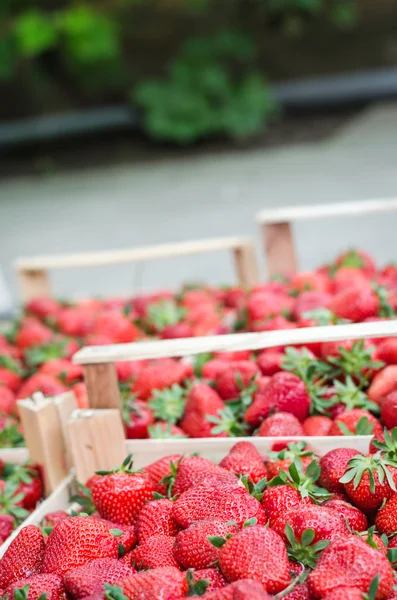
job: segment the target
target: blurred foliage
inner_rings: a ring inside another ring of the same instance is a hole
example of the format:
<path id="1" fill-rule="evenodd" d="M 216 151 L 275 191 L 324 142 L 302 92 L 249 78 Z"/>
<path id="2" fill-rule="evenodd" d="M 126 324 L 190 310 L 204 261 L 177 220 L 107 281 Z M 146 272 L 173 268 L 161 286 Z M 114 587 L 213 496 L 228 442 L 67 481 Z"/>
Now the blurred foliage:
<path id="1" fill-rule="evenodd" d="M 132 56 L 131 48 L 137 39 L 142 39 L 142 14 L 153 23 L 161 23 L 161 10 L 165 10 L 163 0 L 0 0 L 0 82 L 3 86 L 36 69 L 41 75 L 29 78 L 35 82 L 56 76 L 62 79 L 62 85 L 78 94 L 92 98 L 130 98 L 142 107 L 146 131 L 153 137 L 180 143 L 189 143 L 208 135 L 223 134 L 237 138 L 246 137 L 260 131 L 274 113 L 275 106 L 265 79 L 256 62 L 257 38 L 249 23 L 259 24 L 279 31 L 281 35 L 301 35 L 319 19 L 328 19 L 339 28 L 350 29 L 357 20 L 357 0 L 227 0 L 227 4 L 214 0 L 167 0 L 167 8 L 171 14 L 185 11 L 191 19 L 197 18 L 209 33 L 205 38 L 193 26 L 187 36 L 191 38 L 181 44 L 166 72 L 154 79 L 151 72 L 138 67 L 142 57 Z M 141 28 L 134 23 L 137 13 L 141 18 Z M 237 23 L 242 28 L 241 32 L 233 31 Z"/>
<path id="2" fill-rule="evenodd" d="M 190 143 L 204 137 L 216 134 L 226 134 L 231 137 L 238 138 L 250 136 L 261 130 L 275 110 L 275 104 L 268 87 L 260 74 L 251 69 L 255 55 L 254 46 L 250 37 L 229 31 L 223 31 L 212 37 L 195 38 L 189 41 L 183 46 L 180 57 L 171 64 L 167 79 L 144 81 L 137 85 L 132 99 L 144 108 L 144 121 L 146 130 L 155 138 L 183 143 Z"/>

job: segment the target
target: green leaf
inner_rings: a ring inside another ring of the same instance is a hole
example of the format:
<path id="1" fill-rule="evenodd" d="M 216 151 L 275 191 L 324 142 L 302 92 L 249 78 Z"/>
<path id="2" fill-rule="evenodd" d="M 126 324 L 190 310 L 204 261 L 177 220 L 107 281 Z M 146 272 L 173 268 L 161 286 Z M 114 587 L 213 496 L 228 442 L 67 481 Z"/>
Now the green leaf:
<path id="1" fill-rule="evenodd" d="M 110 529 L 109 532 L 115 537 L 120 537 L 122 536 L 124 532 L 118 529 Z"/>
<path id="2" fill-rule="evenodd" d="M 306 546 L 310 545 L 313 541 L 315 537 L 315 533 L 313 529 L 308 529 L 304 531 L 301 537 L 301 539 L 302 545 Z"/>
<path id="3" fill-rule="evenodd" d="M 208 540 L 209 540 L 211 544 L 217 548 L 221 548 L 226 542 L 226 539 L 223 538 L 218 536 L 208 536 Z"/>
<path id="4" fill-rule="evenodd" d="M 57 43 L 57 31 L 50 16 L 38 9 L 33 9 L 23 13 L 16 18 L 14 25 L 14 33 L 17 46 L 22 55 L 28 57 L 34 57 L 39 55 L 52 48 Z"/>

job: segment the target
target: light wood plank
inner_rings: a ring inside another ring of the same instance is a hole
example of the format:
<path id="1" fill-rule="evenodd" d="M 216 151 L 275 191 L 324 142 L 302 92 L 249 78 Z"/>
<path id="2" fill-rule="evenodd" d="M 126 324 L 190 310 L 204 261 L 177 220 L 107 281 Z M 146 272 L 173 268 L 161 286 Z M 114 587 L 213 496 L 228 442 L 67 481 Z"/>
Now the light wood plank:
<path id="1" fill-rule="evenodd" d="M 122 361 L 150 359 L 166 357 L 190 356 L 206 352 L 230 352 L 242 350 L 255 350 L 287 345 L 307 344 L 317 342 L 340 341 L 348 339 L 367 339 L 393 336 L 397 335 L 397 320 L 384 321 L 282 330 L 256 333 L 246 333 L 168 340 L 164 340 L 115 345 L 86 347 L 77 352 L 72 359 L 77 364 L 89 365 Z"/>
<path id="2" fill-rule="evenodd" d="M 18 271 L 17 272 L 17 276 L 22 297 L 25 303 L 38 297 L 47 297 L 51 295 L 51 288 L 49 276 L 46 268 L 30 268 Z"/>
<path id="3" fill-rule="evenodd" d="M 259 284 L 260 280 L 255 248 L 253 244 L 248 242 L 243 245 L 234 248 L 233 251 L 235 266 L 236 271 L 239 283 L 244 287 L 251 288 Z"/>
<path id="4" fill-rule="evenodd" d="M 114 364 L 85 364 L 83 367 L 84 377 L 87 388 L 87 392 L 90 408 L 99 409 L 109 409 L 114 408 L 120 410 L 122 409 L 116 370 Z"/>

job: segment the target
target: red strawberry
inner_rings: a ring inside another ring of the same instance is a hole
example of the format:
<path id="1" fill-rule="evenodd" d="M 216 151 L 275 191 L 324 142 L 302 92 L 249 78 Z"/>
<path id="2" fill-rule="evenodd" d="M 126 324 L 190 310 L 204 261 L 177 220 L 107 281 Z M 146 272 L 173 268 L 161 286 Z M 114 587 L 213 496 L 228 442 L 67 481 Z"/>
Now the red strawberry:
<path id="1" fill-rule="evenodd" d="M 376 435 L 382 431 L 382 428 L 378 420 L 370 413 L 363 409 L 358 408 L 346 411 L 338 416 L 333 423 L 330 430 L 329 435 L 333 436 L 348 435 L 368 435 L 372 434 Z"/>
<path id="2" fill-rule="evenodd" d="M 263 321 L 269 318 L 280 315 L 286 311 L 292 311 L 294 304 L 294 299 L 282 293 L 278 293 L 263 289 L 259 289 L 253 292 L 247 301 L 247 307 L 249 322 L 251 326 L 251 329 L 257 330 Z"/>
<path id="3" fill-rule="evenodd" d="M 375 375 L 367 392 L 368 398 L 374 402 L 381 404 L 384 398 L 397 387 L 397 365 L 390 365 L 381 370 L 380 372 Z"/>
<path id="4" fill-rule="evenodd" d="M 108 520 L 100 517 L 93 513 L 92 517 L 101 522 L 107 527 L 110 532 L 114 535 L 114 530 L 117 530 L 123 534 L 117 534 L 117 540 L 119 548 L 119 554 L 120 552 L 120 547 L 122 547 L 122 552 L 127 552 L 133 548 L 137 541 L 137 535 L 136 530 L 134 525 L 122 525 Z"/>
<path id="5" fill-rule="evenodd" d="M 205 383 L 200 383 L 193 386 L 188 395 L 183 418 L 180 423 L 181 428 L 191 437 L 199 438 L 204 437 L 212 437 L 211 429 L 215 426 L 207 419 L 207 415 L 216 416 L 225 406 L 223 401 L 215 390 Z"/>
<path id="6" fill-rule="evenodd" d="M 268 452 L 268 460 L 266 464 L 268 476 L 269 480 L 277 476 L 280 470 L 287 471 L 292 463 L 297 459 L 299 459 L 302 466 L 302 470 L 306 472 L 306 469 L 315 457 L 313 452 L 308 448 L 306 442 L 300 442 L 296 443 L 289 443 L 286 448 L 285 448 L 279 452 Z"/>
<path id="7" fill-rule="evenodd" d="M 366 531 L 368 527 L 368 522 L 366 516 L 357 508 L 353 506 L 349 503 L 339 499 L 330 498 L 324 505 L 324 507 L 334 510 L 347 521 L 351 529 L 352 530 L 358 532 Z"/>
<path id="8" fill-rule="evenodd" d="M 285 530 L 285 516 L 290 508 L 305 505 L 312 504 L 313 500 L 309 497 L 303 498 L 299 490 L 289 485 L 279 485 L 277 486 L 267 488 L 263 494 L 262 503 L 265 513 L 269 521 L 270 526 L 276 530 L 279 533 Z M 278 526 L 281 522 L 281 528 Z"/>
<path id="9" fill-rule="evenodd" d="M 56 320 L 59 330 L 65 334 L 72 337 L 83 338 L 94 331 L 93 330 L 96 316 L 90 308 L 77 308 L 71 307 L 69 308 L 63 308 L 58 315 Z"/>
<path id="10" fill-rule="evenodd" d="M 147 500 L 152 499 L 152 495 L 155 489 L 153 485 L 149 479 L 140 473 L 134 473 L 131 469 L 132 465 L 131 456 L 128 456 L 121 467 L 119 469 L 109 473 L 102 472 L 103 476 L 95 482 L 92 488 L 92 499 L 96 509 L 102 517 L 117 523 L 128 525 L 133 524 L 140 510 Z"/>
<path id="11" fill-rule="evenodd" d="M 124 426 L 127 439 L 145 439 L 149 437 L 149 432 L 148 430 L 149 426 L 154 424 L 155 420 L 152 410 L 147 405 L 147 403 L 137 400 L 127 404 L 126 409 L 123 413 Z"/>
<path id="12" fill-rule="evenodd" d="M 21 386 L 23 382 L 23 380 L 19 373 L 9 368 L 0 366 L 0 385 L 3 386 L 13 392 L 16 393 Z M 2 363 L 2 359 L 8 360 L 0 355 L 0 364 Z M 16 363 L 16 368 L 18 366 Z"/>
<path id="13" fill-rule="evenodd" d="M 388 365 L 393 365 L 397 364 L 397 338 L 388 338 L 383 341 L 377 346 L 376 353 L 377 359 L 382 361 Z"/>
<path id="14" fill-rule="evenodd" d="M 332 425 L 332 420 L 326 416 L 320 415 L 314 415 L 316 416 L 311 416 L 306 419 L 305 420 L 302 425 L 303 429 L 305 435 L 310 436 L 328 436 Z"/>
<path id="15" fill-rule="evenodd" d="M 256 362 L 263 376 L 271 376 L 278 372 L 282 370 L 282 363 L 284 359 L 284 353 L 277 350 L 270 349 L 262 352 L 258 357 Z"/>
<path id="16" fill-rule="evenodd" d="M 180 531 L 176 537 L 175 550 L 175 556 L 184 568 L 207 569 L 217 561 L 219 557 L 219 549 L 209 541 L 209 536 L 215 536 L 224 537 L 229 533 L 234 533 L 237 529 L 232 525 L 226 525 L 222 522 L 218 520 L 204 520 L 192 524 L 187 529 Z"/>
<path id="17" fill-rule="evenodd" d="M 52 330 L 39 322 L 31 320 L 33 321 L 25 321 L 16 336 L 15 341 L 18 348 L 25 350 L 34 346 L 42 345 L 52 340 L 54 334 Z"/>
<path id="18" fill-rule="evenodd" d="M 273 530 L 257 525 L 255 526 L 247 527 L 230 538 L 222 545 L 219 558 L 219 566 L 226 579 L 231 582 L 244 578 L 251 578 L 261 582 L 268 592 L 275 593 L 283 591 L 290 582 L 289 566 L 286 548 L 280 537 Z"/>
<path id="19" fill-rule="evenodd" d="M 14 393 L 9 389 L 3 386 L 0 386 L 0 413 L 6 415 L 15 414 L 16 410 L 16 398 Z"/>
<path id="20" fill-rule="evenodd" d="M 207 592 L 223 588 L 227 585 L 227 581 L 221 573 L 217 568 L 208 568 L 204 569 L 195 569 L 192 573 L 193 582 L 196 583 L 201 580 L 205 580 L 210 583 L 206 589 Z"/>
<path id="21" fill-rule="evenodd" d="M 305 313 L 311 313 L 315 311 L 328 308 L 332 300 L 332 295 L 324 291 L 304 291 L 297 297 L 294 309 L 294 315 L 297 320 L 306 319 Z"/>
<path id="22" fill-rule="evenodd" d="M 310 600 L 309 592 L 307 584 L 303 583 L 305 584 L 299 584 L 294 587 L 292 591 L 285 596 L 284 596 L 283 600 Z"/>
<path id="23" fill-rule="evenodd" d="M 51 375 L 41 373 L 37 372 L 25 381 L 25 382 L 19 390 L 17 396 L 18 399 L 24 399 L 32 396 L 34 392 L 40 391 L 46 396 L 55 396 L 64 392 L 68 389 L 57 379 Z"/>
<path id="24" fill-rule="evenodd" d="M 229 361 L 225 359 L 214 358 L 205 363 L 202 368 L 201 374 L 204 379 L 211 380 L 215 380 L 225 371 L 229 368 Z"/>
<path id="25" fill-rule="evenodd" d="M 227 456 L 221 461 L 220 466 L 229 470 L 239 475 L 246 475 L 251 482 L 258 483 L 261 479 L 266 478 L 267 474 L 263 459 L 254 445 L 250 442 L 237 442 L 232 448 Z"/>
<path id="26" fill-rule="evenodd" d="M 61 521 L 67 518 L 70 518 L 70 515 L 65 511 L 61 510 L 59 511 L 54 511 L 50 513 L 47 513 L 41 524 L 41 527 L 49 527 L 53 528 Z"/>
<path id="27" fill-rule="evenodd" d="M 383 423 L 387 428 L 391 429 L 397 426 L 397 390 L 387 395 L 383 401 L 381 407 L 381 418 Z"/>
<path id="28" fill-rule="evenodd" d="M 385 600 L 391 594 L 393 583 L 393 572 L 389 562 L 384 554 L 373 548 L 356 536 L 351 536 L 332 542 L 322 553 L 315 569 L 310 573 L 307 581 L 311 597 L 315 600 L 323 598 L 329 593 L 339 587 L 357 587 L 363 592 L 368 593 L 372 581 L 377 574 L 379 578 L 379 585 L 375 600 Z"/>
<path id="29" fill-rule="evenodd" d="M 79 516 L 63 520 L 57 525 L 49 535 L 45 550 L 42 569 L 42 573 L 55 573 L 62 575 L 71 569 L 85 564 L 99 558 L 118 558 L 118 539 L 112 535 L 105 524 L 94 518 Z"/>
<path id="30" fill-rule="evenodd" d="M 273 437 L 296 436 L 303 436 L 303 429 L 301 424 L 297 418 L 292 414 L 288 412 L 278 412 L 264 420 L 259 429 L 257 435 L 264 437 Z"/>
<path id="31" fill-rule="evenodd" d="M 9 598 L 17 598 L 17 590 L 21 590 L 26 586 L 28 586 L 26 600 L 36 600 L 45 594 L 47 600 L 67 600 L 66 591 L 61 577 L 54 574 L 37 574 L 18 581 L 10 585 L 5 591 Z"/>
<path id="32" fill-rule="evenodd" d="M 136 341 L 140 336 L 140 332 L 136 325 L 121 313 L 113 311 L 101 314 L 97 319 L 94 328 L 93 333 L 99 335 L 105 335 L 111 337 L 114 343 L 127 343 Z"/>
<path id="33" fill-rule="evenodd" d="M 141 572 L 125 579 L 121 582 L 120 586 L 128 600 L 163 600 L 167 599 L 178 600 L 186 595 L 188 588 L 187 580 L 184 574 L 174 567 L 161 567 Z"/>
<path id="34" fill-rule="evenodd" d="M 64 358 L 60 358 L 51 360 L 41 365 L 39 372 L 48 374 L 58 378 L 65 383 L 72 383 L 82 378 L 83 374 L 82 365 L 73 364 L 70 360 Z"/>
<path id="35" fill-rule="evenodd" d="M 266 523 L 266 517 L 260 503 L 243 488 L 235 488 L 231 495 L 230 488 L 218 487 L 214 485 L 207 485 L 203 484 L 194 487 L 185 492 L 179 497 L 175 503 L 173 512 L 174 518 L 182 527 L 186 528 L 194 522 L 212 519 L 226 522 L 235 520 L 238 526 L 242 526 L 244 522 L 251 518 L 257 518 L 258 523 Z"/>
<path id="36" fill-rule="evenodd" d="M 253 381 L 259 376 L 259 370 L 255 363 L 250 361 L 234 361 L 229 364 L 229 368 L 225 371 L 221 372 L 219 376 L 215 379 L 216 388 L 220 396 L 225 400 L 232 400 L 238 398 L 243 390 L 250 386 Z"/>
<path id="37" fill-rule="evenodd" d="M 158 439 L 181 438 L 186 438 L 187 436 L 183 430 L 178 426 L 173 424 L 166 421 L 157 421 L 154 425 L 150 425 L 148 428 L 149 437 L 152 439 Z"/>
<path id="38" fill-rule="evenodd" d="M 354 457 L 349 461 L 345 474 L 339 481 L 344 484 L 345 490 L 352 502 L 365 513 L 370 512 L 380 507 L 384 500 L 389 498 L 396 492 L 397 470 L 394 462 L 382 457 L 380 453 L 373 455 L 358 455 Z"/>
<path id="39" fill-rule="evenodd" d="M 12 532 L 14 528 L 14 517 L 10 514 L 1 514 L 0 517 L 0 544 L 2 544 L 9 536 Z"/>
<path id="40" fill-rule="evenodd" d="M 288 510 L 285 516 L 285 521 L 289 524 L 293 531 L 297 540 L 301 541 L 304 530 L 311 529 L 315 532 L 313 543 L 316 543 L 321 540 L 332 540 L 339 536 L 343 536 L 349 534 L 344 518 L 335 511 L 323 506 L 314 505 L 308 506 L 299 505 Z M 283 538 L 287 539 L 284 532 Z"/>
<path id="41" fill-rule="evenodd" d="M 174 546 L 175 548 L 175 538 L 162 534 L 157 534 L 140 542 L 137 548 L 136 548 L 129 553 L 131 562 L 132 565 L 141 570 L 149 568 L 164 567 L 175 567 L 179 569 L 181 568 L 175 557 Z"/>
<path id="42" fill-rule="evenodd" d="M 213 475 L 224 481 L 238 484 L 237 477 L 226 469 L 225 469 L 202 457 L 196 456 L 184 457 L 178 464 L 176 477 L 173 487 L 173 494 L 177 496 L 191 488 L 206 481 L 208 477 Z"/>
<path id="43" fill-rule="evenodd" d="M 337 448 L 326 453 L 320 460 L 321 474 L 319 480 L 319 484 L 330 492 L 334 493 L 339 492 L 343 493 L 345 490 L 344 485 L 339 481 L 345 473 L 350 459 L 360 454 L 357 450 L 346 448 Z"/>
<path id="44" fill-rule="evenodd" d="M 132 392 L 136 394 L 139 399 L 146 400 L 150 398 L 153 390 L 159 390 L 170 387 L 174 384 L 180 384 L 183 380 L 191 375 L 192 371 L 192 367 L 173 359 L 164 359 L 144 366 L 137 375 L 135 380 L 132 385 Z"/>
<path id="45" fill-rule="evenodd" d="M 360 270 L 363 274 L 372 276 L 376 270 L 376 265 L 374 259 L 367 253 L 361 250 L 357 249 L 351 249 L 339 255 L 336 259 L 334 264 L 339 268 L 343 267 L 347 267 L 351 269 Z"/>
<path id="46" fill-rule="evenodd" d="M 25 308 L 27 312 L 36 316 L 42 319 L 53 316 L 60 310 L 60 305 L 56 299 L 49 297 L 44 296 L 35 298 L 26 303 Z"/>
<path id="47" fill-rule="evenodd" d="M 372 289 L 368 283 L 367 285 L 358 285 L 345 289 L 334 296 L 330 306 L 331 311 L 339 318 L 347 319 L 354 322 L 360 322 L 369 317 L 376 316 L 378 311 L 379 303 L 379 299 L 376 293 Z"/>
<path id="48" fill-rule="evenodd" d="M 20 503 L 22 507 L 29 510 L 35 508 L 37 504 L 43 495 L 43 488 L 39 470 L 33 466 L 24 465 L 16 466 L 15 467 L 9 478 L 9 480 L 19 485 L 16 491 L 17 494 L 23 494 L 23 497 Z"/>
<path id="49" fill-rule="evenodd" d="M 343 586 L 341 587 L 335 588 L 332 592 L 328 593 L 324 596 L 324 600 L 363 600 L 363 593 L 360 588 Z"/>
<path id="50" fill-rule="evenodd" d="M 262 585 L 257 581 L 247 582 L 241 581 L 237 581 L 233 593 L 233 600 L 245 600 L 248 598 L 251 600 L 271 600 L 272 597 L 267 594 L 264 590 Z"/>
<path id="51" fill-rule="evenodd" d="M 386 503 L 378 512 L 375 521 L 376 527 L 379 532 L 384 533 L 391 535 L 397 531 L 397 493 L 388 499 Z"/>
<path id="52" fill-rule="evenodd" d="M 17 536 L 12 542 L 0 560 L 0 588 L 3 589 L 15 582 L 21 579 L 40 573 L 42 568 L 45 544 L 43 535 L 38 527 L 30 525 L 23 528 Z"/>
<path id="53" fill-rule="evenodd" d="M 172 475 L 171 464 L 172 462 L 175 466 L 183 456 L 174 454 L 173 455 L 166 456 L 151 464 L 143 468 L 141 472 L 151 481 L 154 486 L 156 492 L 161 494 L 165 494 L 167 490 L 167 486 L 165 483 L 161 483 L 162 480 L 171 476 Z"/>
<path id="54" fill-rule="evenodd" d="M 149 502 L 143 506 L 139 513 L 136 526 L 139 543 L 155 535 L 161 534 L 175 537 L 178 531 L 178 527 L 174 520 L 172 513 L 173 511 L 173 504 L 170 500 L 164 499 L 160 499 Z"/>
<path id="55" fill-rule="evenodd" d="M 137 572 L 119 560 L 112 558 L 102 558 L 72 569 L 66 572 L 64 576 L 64 582 L 66 589 L 76 600 L 94 594 L 103 594 L 104 590 L 104 584 L 115 584 Z"/>
<path id="56" fill-rule="evenodd" d="M 255 394 L 253 403 L 247 410 L 244 419 L 250 426 L 257 427 L 267 417 L 272 410 L 291 413 L 300 421 L 304 421 L 308 416 L 310 405 L 310 398 L 306 390 L 305 385 L 302 380 L 292 373 L 281 371 L 273 376 L 268 384 L 259 392 Z"/>

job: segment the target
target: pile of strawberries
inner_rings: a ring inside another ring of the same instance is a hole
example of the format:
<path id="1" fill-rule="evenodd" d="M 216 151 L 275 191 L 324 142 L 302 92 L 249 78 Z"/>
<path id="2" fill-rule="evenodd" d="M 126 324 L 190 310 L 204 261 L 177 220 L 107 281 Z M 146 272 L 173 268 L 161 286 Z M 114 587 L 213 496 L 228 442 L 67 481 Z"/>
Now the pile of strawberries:
<path id="1" fill-rule="evenodd" d="M 271 452 L 264 459 L 250 442 L 241 441 L 235 444 L 219 465 L 199 456 L 167 456 L 137 472 L 133 472 L 130 457 L 117 470 L 95 474 L 76 496 L 87 512 L 56 512 L 48 515 L 42 529 L 33 525 L 23 528 L 0 561 L 0 587 L 4 598 L 36 600 L 46 594 L 47 600 L 83 599 L 88 600 L 176 600 L 190 596 L 200 596 L 208 600 L 389 600 L 397 599 L 397 429 L 385 434 L 384 442 L 374 441 L 368 454 L 345 448 L 334 449 L 320 459 L 303 444 L 292 444 Z"/>
<path id="2" fill-rule="evenodd" d="M 31 301 L 6 335 L 0 336 L 0 447 L 23 445 L 15 400 L 31 396 L 37 390 L 50 397 L 72 388 L 82 408 L 87 406 L 87 396 L 81 366 L 72 364 L 71 357 L 83 345 L 131 342 L 146 338 L 167 338 L 229 333 L 233 331 L 261 331 L 393 318 L 397 307 L 397 267 L 392 265 L 378 271 L 371 256 L 357 250 L 340 255 L 332 264 L 314 271 L 278 278 L 248 291 L 238 288 L 185 288 L 178 295 L 167 291 L 131 299 L 90 300 L 74 303 L 61 302 L 51 298 L 42 298 Z M 201 355 L 193 362 L 169 359 L 115 364 L 124 406 L 123 414 L 127 437 L 136 438 L 180 436 L 203 437 L 218 435 L 322 435 L 380 432 L 380 422 L 389 428 L 396 426 L 394 389 L 397 378 L 397 339 L 381 339 L 373 343 L 314 344 L 306 349 L 275 348 L 256 353 L 244 352 L 229 354 Z"/>
<path id="3" fill-rule="evenodd" d="M 40 468 L 34 465 L 20 465 L 3 462 L 0 458 L 0 545 L 7 539 L 15 528 L 19 526 L 28 515 L 35 509 L 37 504 L 43 498 L 43 489 Z"/>

